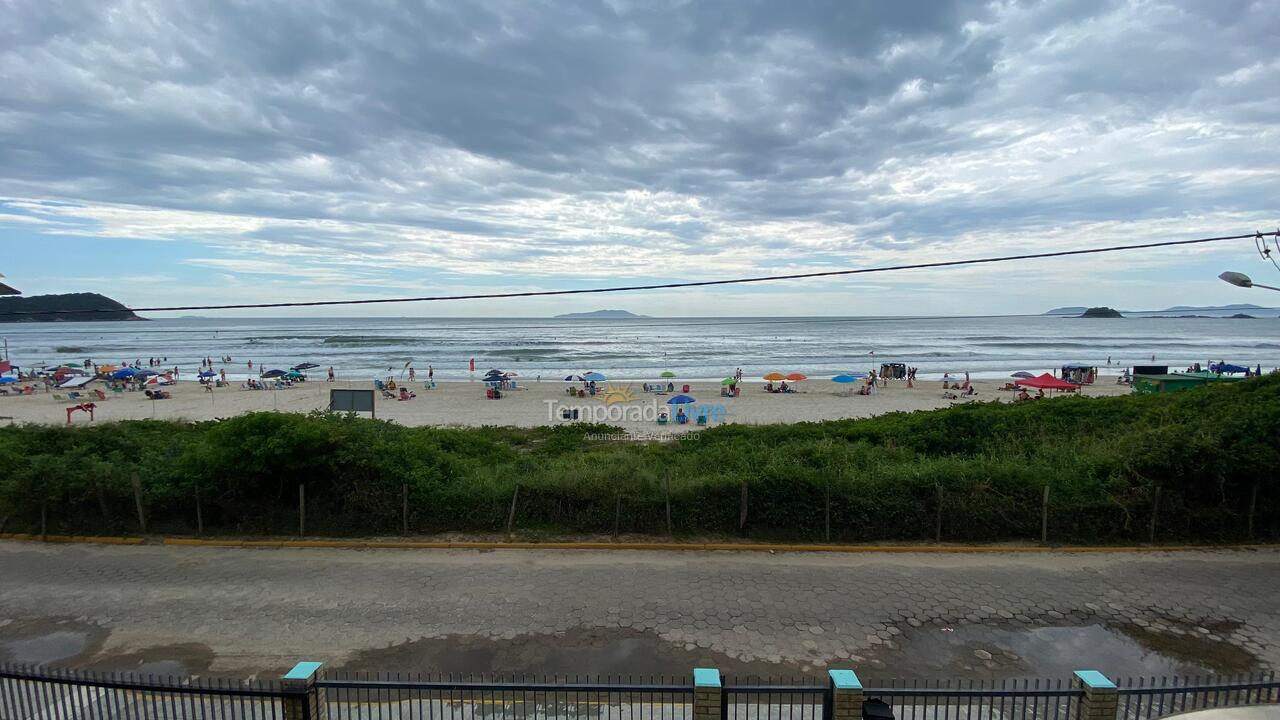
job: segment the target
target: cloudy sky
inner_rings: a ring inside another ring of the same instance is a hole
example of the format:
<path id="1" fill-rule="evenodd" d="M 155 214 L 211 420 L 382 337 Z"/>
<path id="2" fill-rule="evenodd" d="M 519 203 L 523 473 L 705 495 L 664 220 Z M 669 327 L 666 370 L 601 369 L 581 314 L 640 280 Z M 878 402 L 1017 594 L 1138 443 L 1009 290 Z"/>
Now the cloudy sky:
<path id="1" fill-rule="evenodd" d="M 132 305 L 297 300 L 585 287 L 809 271 L 1268 230 L 1280 223 L 1280 4 L 1273 0 L 992 2 L 515 0 L 489 3 L 358 1 L 0 0 L 0 270 L 27 293 L 99 290 Z M 574 299 L 379 306 L 358 312 L 404 315 L 527 315 L 611 307 L 658 315 L 1025 313 L 1067 303 L 1127 307 L 1273 301 L 1214 279 L 1225 268 L 1272 275 L 1246 244 L 824 281 Z"/>

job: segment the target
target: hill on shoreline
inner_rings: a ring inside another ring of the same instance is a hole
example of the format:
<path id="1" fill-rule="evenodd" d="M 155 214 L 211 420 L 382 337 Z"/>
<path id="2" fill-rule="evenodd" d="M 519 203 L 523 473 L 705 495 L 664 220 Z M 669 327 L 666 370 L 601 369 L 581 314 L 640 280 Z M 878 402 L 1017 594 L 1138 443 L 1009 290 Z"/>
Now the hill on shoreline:
<path id="1" fill-rule="evenodd" d="M 19 323 L 52 322 L 127 321 L 140 321 L 145 319 L 138 316 L 121 303 L 98 293 L 71 293 L 18 297 L 0 297 L 0 322 Z"/>
<path id="2" fill-rule="evenodd" d="M 588 312 L 568 313 L 554 316 L 555 319 L 638 319 L 647 317 L 649 316 L 639 315 L 623 310 L 597 310 Z"/>

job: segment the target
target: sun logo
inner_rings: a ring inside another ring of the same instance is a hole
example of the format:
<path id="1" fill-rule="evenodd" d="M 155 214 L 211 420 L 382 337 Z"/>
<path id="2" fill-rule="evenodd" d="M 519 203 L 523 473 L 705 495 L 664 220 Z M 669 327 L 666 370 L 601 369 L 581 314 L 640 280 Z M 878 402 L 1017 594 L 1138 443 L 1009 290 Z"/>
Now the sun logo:
<path id="1" fill-rule="evenodd" d="M 598 396 L 607 406 L 633 401 L 637 398 L 632 392 L 630 384 L 619 386 L 608 384 Z"/>

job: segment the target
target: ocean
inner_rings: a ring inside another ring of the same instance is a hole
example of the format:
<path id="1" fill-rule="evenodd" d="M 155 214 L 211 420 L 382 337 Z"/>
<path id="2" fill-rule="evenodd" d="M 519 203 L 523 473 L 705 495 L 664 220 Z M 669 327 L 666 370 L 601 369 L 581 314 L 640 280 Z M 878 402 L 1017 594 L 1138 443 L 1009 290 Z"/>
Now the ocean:
<path id="1" fill-rule="evenodd" d="M 469 360 L 475 359 L 476 378 L 493 367 L 545 380 L 597 370 L 612 379 L 653 379 L 666 370 L 688 380 L 719 379 L 741 368 L 749 379 L 774 371 L 819 377 L 877 367 L 882 362 L 901 362 L 918 367 L 922 378 L 969 371 L 974 377 L 1001 378 L 1014 371 L 1043 372 L 1075 361 L 1119 369 L 1137 364 L 1180 366 L 1221 360 L 1268 369 L 1280 365 L 1280 318 L 1233 319 L 1128 317 L 1119 319 L 1034 316 L 1026 317 L 889 318 L 856 317 L 620 319 L 232 318 L 184 318 L 133 322 L 0 324 L 13 363 L 26 367 L 92 360 L 103 365 L 159 357 L 193 375 L 203 357 L 231 356 L 227 375 L 240 380 L 262 368 L 286 368 L 306 361 L 333 368 L 343 380 L 385 376 L 389 367 L 397 373 L 410 361 L 423 377 L 429 364 L 439 380 L 469 379 Z"/>

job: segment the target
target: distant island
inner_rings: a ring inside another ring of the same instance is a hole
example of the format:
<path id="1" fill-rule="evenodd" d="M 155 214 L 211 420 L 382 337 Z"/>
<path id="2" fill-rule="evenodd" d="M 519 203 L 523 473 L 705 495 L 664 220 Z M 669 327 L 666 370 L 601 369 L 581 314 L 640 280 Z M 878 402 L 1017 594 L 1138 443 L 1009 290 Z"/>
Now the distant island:
<path id="1" fill-rule="evenodd" d="M 1084 318 L 1120 318 L 1124 317 L 1120 312 L 1108 307 L 1092 307 L 1085 310 L 1080 316 Z"/>
<path id="2" fill-rule="evenodd" d="M 95 293 L 71 293 L 22 297 L 0 297 L 0 322 L 76 322 L 99 321 L 139 321 L 145 319 L 136 315 L 124 305 L 103 295 Z"/>
<path id="3" fill-rule="evenodd" d="M 1159 310 L 1115 310 L 1124 317 L 1167 318 L 1209 318 L 1214 319 L 1235 318 L 1239 319 L 1259 317 L 1257 310 L 1265 312 L 1269 315 L 1280 308 L 1269 308 L 1251 304 L 1232 304 L 1217 306 L 1175 306 Z M 1083 306 L 1066 306 L 1054 308 L 1041 314 L 1045 316 L 1081 317 L 1090 309 Z"/>
<path id="4" fill-rule="evenodd" d="M 595 310 L 597 311 L 561 314 L 553 317 L 556 319 L 636 319 L 648 317 L 648 316 L 639 315 L 623 310 Z"/>

